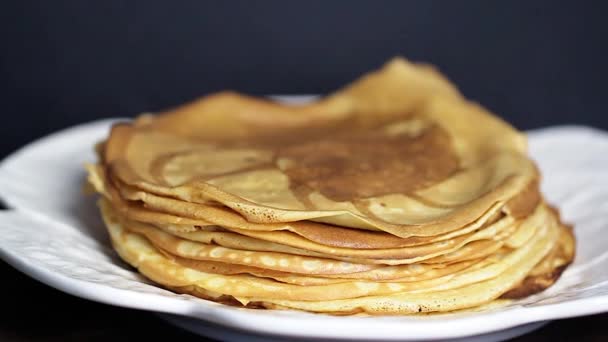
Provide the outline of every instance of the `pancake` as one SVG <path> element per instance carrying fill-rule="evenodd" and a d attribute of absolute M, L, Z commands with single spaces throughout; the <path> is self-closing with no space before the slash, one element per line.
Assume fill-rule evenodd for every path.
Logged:
<path fill-rule="evenodd" d="M 530 272 L 526 278 L 518 285 L 502 295 L 502 298 L 515 299 L 523 298 L 542 291 L 555 283 L 559 278 L 565 269 L 572 263 L 575 253 L 575 240 L 572 227 L 567 226 L 563 226 L 558 242 L 550 253 L 538 264 Z"/>
<path fill-rule="evenodd" d="M 246 255 L 253 258 L 252 262 L 258 262 L 256 258 L 288 259 L 287 254 L 310 257 L 297 259 L 303 261 L 314 262 L 313 256 L 320 256 L 317 253 L 313 254 L 306 250 L 299 250 L 286 246 L 248 238 L 234 234 L 230 237 L 222 239 L 217 232 L 200 232 L 196 233 L 205 243 L 179 238 L 189 234 L 191 238 L 193 233 L 182 233 L 174 235 L 165 232 L 150 225 L 130 223 L 126 227 L 131 231 L 144 235 L 155 245 L 171 253 L 187 258 L 201 260 L 210 260 L 224 258 L 231 254 L 235 256 L 233 262 L 242 263 Z M 408 264 L 419 262 L 438 256 L 457 251 L 470 242 L 487 239 L 500 239 L 506 237 L 500 229 L 509 229 L 496 224 L 469 235 L 464 235 L 449 243 L 443 242 L 436 243 L 426 246 L 417 246 L 409 249 L 405 248 L 396 250 L 341 250 L 342 253 L 349 252 L 350 256 L 346 257 L 340 255 L 340 251 L 335 250 L 327 254 L 320 254 L 321 257 L 358 263 L 371 264 L 385 264 L 389 265 Z M 285 268 L 295 270 L 294 261 L 285 262 Z M 222 245 L 229 244 L 232 248 L 218 247 L 210 244 L 212 242 Z M 531 229 L 526 224 L 522 224 L 520 229 Z M 334 262 L 323 260 L 330 263 L 332 269 L 336 267 Z M 534 222 L 538 215 L 534 215 L 530 221 Z M 352 263 L 348 263 L 348 267 L 353 267 Z M 244 250 L 233 248 L 238 246 Z M 279 262 L 267 262 L 275 264 Z M 514 229 L 507 231 L 511 233 Z"/>
<path fill-rule="evenodd" d="M 362 280 L 380 282 L 412 282 L 436 278 L 459 271 L 481 262 L 479 259 L 465 261 L 449 264 L 439 264 L 417 265 L 414 268 L 409 265 L 387 266 L 376 268 L 372 270 L 354 273 L 334 274 L 321 274 L 307 275 L 276 271 L 262 268 L 211 261 L 203 261 L 183 258 L 158 250 L 169 259 L 185 267 L 208 273 L 233 275 L 231 274 L 248 274 L 260 277 L 270 278 L 282 282 L 306 286 L 312 284 L 324 284 L 346 282 L 357 280 Z"/>
<path fill-rule="evenodd" d="M 502 219 L 504 225 L 513 222 L 513 217 L 501 214 L 499 205 L 492 206 L 480 219 L 456 231 L 436 236 L 400 238 L 390 234 L 355 230 L 306 221 L 292 222 L 277 224 L 262 224 L 248 222 L 241 216 L 224 207 L 212 206 L 200 204 L 186 203 L 140 192 L 126 191 L 132 200 L 140 200 L 147 205 L 143 206 L 135 202 L 125 200 L 111 184 L 106 180 L 103 170 L 98 166 L 89 165 L 89 180 L 96 186 L 97 190 L 111 200 L 115 208 L 120 211 L 122 215 L 130 219 L 153 224 L 169 232 L 184 233 L 197 231 L 211 226 L 214 231 L 219 227 L 234 232 L 263 240 L 276 242 L 297 247 L 308 242 L 290 234 L 276 231 L 283 230 L 291 232 L 315 243 L 340 248 L 375 249 L 405 247 L 414 246 L 447 240 L 466 234 Z M 163 201 L 167 202 L 167 210 L 173 213 L 151 210 L 149 209 L 163 207 L 156 204 Z"/>
<path fill-rule="evenodd" d="M 358 249 L 330 247 L 290 236 L 282 238 L 281 234 L 290 234 L 282 232 L 275 232 L 265 235 L 266 239 L 259 239 L 231 232 L 212 230 L 202 230 L 187 232 L 172 231 L 168 229 L 159 229 L 155 226 L 130 220 L 123 220 L 123 224 L 131 230 L 147 236 L 153 240 L 157 239 L 151 235 L 161 238 L 167 234 L 179 239 L 207 244 L 215 244 L 226 247 L 242 249 L 252 251 L 273 251 L 301 255 L 309 255 L 324 256 L 329 258 L 386 259 L 409 259 L 424 256 L 433 256 L 452 252 L 473 241 L 495 238 L 499 234 L 506 230 L 510 232 L 517 230 L 511 227 L 515 224 L 507 220 L 502 220 L 477 231 L 462 235 L 453 239 L 416 246 L 385 249 Z M 280 235 L 275 239 L 270 236 Z"/>
<path fill-rule="evenodd" d="M 253 99 L 234 94 L 213 96 L 136 124 L 120 124 L 113 128 L 104 150 L 104 161 L 111 175 L 121 181 L 149 193 L 194 203 L 219 203 L 237 212 L 250 222 L 270 223 L 312 220 L 346 227 L 382 230 L 400 237 L 437 235 L 453 231 L 474 221 L 496 203 L 504 204 L 537 182 L 538 176 L 535 166 L 525 155 L 525 138 L 518 132 L 480 107 L 457 96 L 439 96 L 431 92 L 416 97 L 416 104 L 402 94 L 405 85 L 422 76 L 416 74 L 417 67 L 403 60 L 395 60 L 379 71 L 366 77 L 316 103 L 297 107 Z M 352 89 L 375 89 L 373 93 L 366 94 Z M 377 105 L 382 107 L 368 113 L 363 110 Z M 206 118 L 222 121 L 222 125 L 208 122 Z M 390 103 L 380 104 L 380 98 L 391 99 Z M 475 121 L 483 130 L 470 126 Z M 236 129 L 246 124 L 249 130 Z M 157 203 L 164 211 L 168 206 Z"/>
<path fill-rule="evenodd" d="M 337 315 L 400 315 L 482 310 L 502 301 L 525 297 L 551 287 L 575 256 L 575 239 L 571 228 L 562 223 L 558 210 L 547 205 L 540 191 L 541 174 L 527 154 L 526 136 L 482 107 L 465 99 L 447 79 L 430 66 L 397 59 L 313 103 L 291 105 L 229 92 L 213 94 L 156 115 L 147 114 L 113 126 L 106 140 L 97 145 L 98 164 L 87 165 L 88 181 L 101 196 L 100 209 L 114 248 L 120 257 L 146 277 L 168 289 L 229 305 L 260 309 L 300 310 Z"/>
<path fill-rule="evenodd" d="M 447 276 L 424 281 L 405 283 L 393 282 L 389 283 L 365 282 L 359 281 L 318 285 L 301 286 L 273 281 L 257 277 L 236 275 L 228 276 L 207 273 L 184 267 L 166 257 L 140 235 L 124 230 L 117 219 L 108 211 L 104 211 L 104 216 L 114 244 L 121 256 L 138 268 L 144 274 L 162 284 L 173 287 L 186 288 L 191 286 L 232 296 L 239 300 L 251 301 L 309 310 L 319 312 L 350 311 L 358 309 L 371 313 L 384 312 L 411 312 L 413 304 L 417 310 L 423 306 L 427 312 L 432 309 L 443 310 L 439 303 L 444 303 L 448 309 L 469 307 L 469 301 L 476 304 L 482 298 L 496 297 L 496 283 L 500 284 L 499 288 L 506 292 L 505 284 L 513 285 L 525 278 L 527 273 L 553 249 L 552 240 L 558 240 L 559 228 L 555 219 L 547 221 L 548 225 L 541 227 L 530 241 L 523 246 L 487 265 L 458 272 Z M 456 303 L 449 304 L 448 297 L 454 302 L 453 290 L 465 288 L 459 292 L 467 294 L 464 298 L 458 298 Z M 380 307 L 378 303 L 386 303 L 386 298 L 390 298 L 391 307 Z"/>
<path fill-rule="evenodd" d="M 427 312 L 438 312 L 453 311 L 485 304 L 501 296 L 510 287 L 517 288 L 521 286 L 521 282 L 525 283 L 526 273 L 535 267 L 534 263 L 543 260 L 542 256 L 550 250 L 552 244 L 543 241 L 535 245 L 535 250 L 528 257 L 510 270 L 492 279 L 476 283 L 466 287 L 433 293 L 424 293 L 402 294 L 387 296 L 373 296 L 347 300 L 325 301 L 291 301 L 261 300 L 257 298 L 241 298 L 243 303 L 251 302 L 260 303 L 266 308 L 279 309 L 296 309 L 314 312 L 322 312 L 336 314 L 353 314 L 363 312 L 374 315 L 381 314 L 409 314 Z M 546 287 L 539 287 L 534 289 L 534 293 L 542 290 Z M 201 291 L 187 286 L 186 290 Z"/>

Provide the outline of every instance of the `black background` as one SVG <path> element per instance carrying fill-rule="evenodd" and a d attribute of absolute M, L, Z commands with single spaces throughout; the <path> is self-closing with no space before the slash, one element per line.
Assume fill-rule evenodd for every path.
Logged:
<path fill-rule="evenodd" d="M 608 74 L 607 59 L 608 26 L 605 19 L 608 7 L 604 1 L 187 1 L 41 1 L 4 1 L 1 6 L 0 90 L 2 122 L 0 157 L 41 135 L 67 126 L 101 117 L 131 116 L 141 112 L 167 108 L 212 91 L 231 89 L 257 94 L 328 92 L 399 54 L 414 60 L 432 62 L 448 75 L 468 97 L 480 102 L 522 129 L 566 123 L 576 123 L 608 128 L 608 119 L 604 112 Z"/>
<path fill-rule="evenodd" d="M 604 114 L 608 79 L 606 1 L 182 1 L 39 1 L 0 2 L 0 158 L 37 137 L 65 127 L 103 117 L 132 116 L 141 112 L 167 108 L 212 91 L 231 89 L 259 95 L 267 94 L 326 93 L 397 55 L 435 64 L 457 84 L 467 97 L 478 101 L 522 129 L 559 124 L 579 123 L 608 129 L 608 117 Z M 0 319 L 0 340 L 127 340 L 144 336 L 194 341 L 194 337 L 163 324 L 151 314 L 101 305 L 67 296 L 27 278 L 6 265 L 0 264 L 3 285 L 0 300 L 4 305 Z M 608 316 L 601 316 L 555 323 L 524 340 L 602 339 Z"/>

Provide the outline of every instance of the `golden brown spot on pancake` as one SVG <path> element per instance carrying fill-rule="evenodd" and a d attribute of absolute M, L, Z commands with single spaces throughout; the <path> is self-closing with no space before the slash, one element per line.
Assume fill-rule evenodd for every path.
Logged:
<path fill-rule="evenodd" d="M 314 210 L 316 207 L 313 201 L 310 199 L 310 194 L 314 191 L 305 184 L 298 184 L 294 182 L 294 181 L 290 179 L 290 189 L 293 194 L 302 205 L 308 210 Z"/>
<path fill-rule="evenodd" d="M 541 196 L 539 190 L 539 183 L 537 179 L 529 183 L 524 191 L 518 194 L 506 203 L 504 211 L 514 218 L 523 218 L 530 214 L 538 204 L 541 200 Z"/>
<path fill-rule="evenodd" d="M 543 291 L 555 283 L 560 277 L 563 272 L 569 265 L 563 265 L 547 273 L 533 276 L 526 277 L 523 282 L 514 288 L 503 294 L 500 298 L 505 299 L 518 299 L 530 296 Z"/>
<path fill-rule="evenodd" d="M 279 149 L 278 157 L 289 159 L 292 163 L 282 163 L 289 166 L 283 169 L 295 186 L 303 184 L 336 201 L 348 201 L 358 198 L 365 198 L 395 193 L 408 193 L 431 185 L 446 178 L 457 170 L 459 161 L 452 147 L 449 135 L 441 128 L 434 126 L 413 137 L 407 134 L 389 135 L 374 132 L 341 134 L 298 144 Z"/>

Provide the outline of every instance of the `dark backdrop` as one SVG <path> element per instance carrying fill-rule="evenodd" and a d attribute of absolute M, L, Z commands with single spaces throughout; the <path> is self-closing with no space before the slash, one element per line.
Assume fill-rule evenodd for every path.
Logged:
<path fill-rule="evenodd" d="M 106 116 L 128 116 L 169 107 L 209 92 L 228 88 L 255 94 L 298 93 L 323 93 L 331 90 L 398 54 L 437 65 L 471 98 L 480 102 L 522 129 L 566 123 L 578 123 L 608 128 L 604 105 L 608 73 L 606 63 L 608 30 L 605 20 L 607 5 L 600 1 L 269 1 L 46 1 L 3 2 L 0 9 L 0 70 L 2 123 L 0 157 L 30 140 L 63 127 Z"/>

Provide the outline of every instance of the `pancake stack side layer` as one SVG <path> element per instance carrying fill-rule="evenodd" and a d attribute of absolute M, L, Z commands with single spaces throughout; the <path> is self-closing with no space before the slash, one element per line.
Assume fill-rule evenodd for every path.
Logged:
<path fill-rule="evenodd" d="M 283 104 L 230 92 L 215 93 L 158 115 L 142 115 L 133 121 L 114 125 L 107 139 L 97 146 L 99 163 L 87 166 L 90 182 L 101 195 L 100 209 L 117 254 L 144 275 L 167 289 L 230 305 L 264 309 L 286 309 L 342 315 L 355 314 L 411 314 L 452 311 L 480 306 L 501 298 L 516 299 L 542 291 L 553 284 L 574 257 L 575 240 L 571 228 L 561 222 L 558 211 L 545 203 L 539 191 L 540 173 L 527 154 L 525 136 L 482 107 L 467 100 L 433 67 L 396 58 L 347 86 L 312 103 L 300 105 Z"/>

